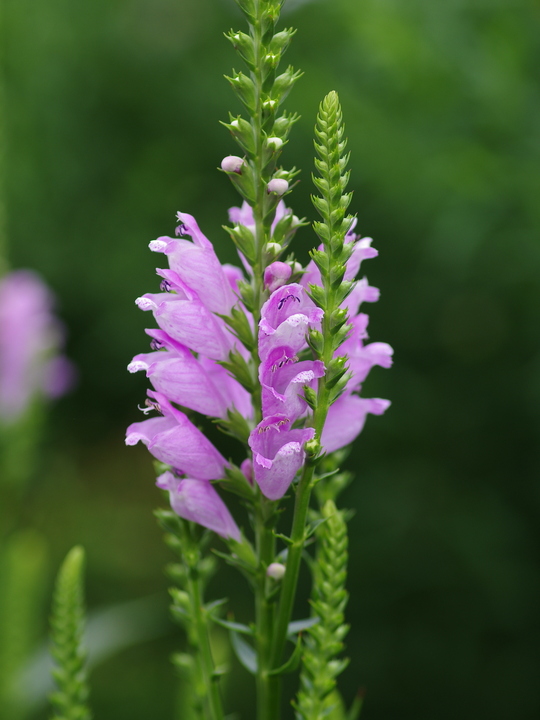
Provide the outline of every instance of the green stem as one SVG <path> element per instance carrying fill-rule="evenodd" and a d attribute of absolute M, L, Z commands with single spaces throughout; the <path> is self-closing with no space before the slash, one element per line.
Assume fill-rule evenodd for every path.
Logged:
<path fill-rule="evenodd" d="M 208 621 L 203 605 L 202 590 L 199 575 L 197 568 L 189 567 L 189 573 L 188 588 L 192 603 L 193 617 L 201 671 L 205 686 L 208 693 L 208 703 L 210 712 L 209 720 L 223 720 L 224 716 L 215 670 L 210 643 Z"/>
<path fill-rule="evenodd" d="M 270 676 L 274 617 L 274 603 L 268 599 L 269 580 L 266 576 L 266 570 L 275 557 L 275 541 L 272 524 L 268 522 L 269 504 L 260 493 L 254 519 L 256 538 L 256 546 L 259 563 L 259 576 L 255 591 L 256 638 L 258 666 L 257 673 L 257 720 L 279 720 L 279 708 L 280 684 L 277 678 Z M 256 261 L 254 265 L 252 282 L 254 301 L 253 321 L 257 329 L 264 297 L 263 275 L 264 271 L 264 251 L 268 238 L 269 229 L 264 222 L 264 200 L 268 179 L 263 177 L 263 120 L 262 116 L 263 80 L 263 47 L 261 26 L 262 4 L 259 0 L 256 4 L 256 14 L 255 21 L 251 28 L 256 58 L 255 68 L 251 75 L 255 86 L 256 96 L 256 104 L 255 113 L 251 120 L 256 146 L 256 150 L 253 161 L 256 184 L 255 202 L 252 208 L 255 227 Z M 256 424 L 262 419 L 261 396 L 259 389 L 252 397 Z M 252 359 L 258 375 L 259 360 L 258 349 L 254 348 L 252 355 Z"/>
<path fill-rule="evenodd" d="M 305 540 L 305 530 L 311 492 L 313 475 L 315 465 L 311 462 L 306 462 L 297 490 L 296 495 L 293 521 L 287 558 L 286 571 L 283 580 L 277 619 L 274 632 L 274 642 L 272 656 L 272 668 L 277 668 L 281 663 L 286 641 L 288 625 L 291 619 L 298 581 L 298 577 Z"/>
<path fill-rule="evenodd" d="M 274 559 L 275 553 L 275 540 L 272 530 L 268 528 L 265 513 L 267 503 L 261 494 L 259 510 L 256 520 L 256 539 L 259 562 L 259 577 L 255 592 L 256 610 L 256 635 L 258 666 L 257 671 L 257 720 L 272 720 L 279 715 L 274 715 L 272 709 L 274 689 L 271 676 L 267 673 L 271 669 L 270 656 L 273 635 L 274 617 L 274 603 L 268 600 L 269 581 L 266 575 L 266 569 Z"/>

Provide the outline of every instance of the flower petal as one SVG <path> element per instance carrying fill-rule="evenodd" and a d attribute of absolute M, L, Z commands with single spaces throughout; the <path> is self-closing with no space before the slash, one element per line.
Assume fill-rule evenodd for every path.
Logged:
<path fill-rule="evenodd" d="M 330 408 L 322 434 L 321 443 L 325 452 L 330 453 L 352 443 L 362 430 L 368 413 L 380 415 L 390 406 L 390 401 L 377 398 L 368 399 L 350 394 L 341 396 Z"/>
<path fill-rule="evenodd" d="M 161 488 L 168 490 L 171 506 L 175 513 L 186 520 L 194 522 L 215 532 L 225 538 L 232 538 L 237 541 L 241 540 L 240 531 L 225 504 L 213 486 L 207 481 L 189 478 L 179 480 L 171 472 L 167 471 L 158 477 L 156 484 Z"/>

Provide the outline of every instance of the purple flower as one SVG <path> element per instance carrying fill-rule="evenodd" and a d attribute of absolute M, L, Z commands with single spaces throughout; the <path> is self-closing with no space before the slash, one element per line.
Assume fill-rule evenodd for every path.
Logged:
<path fill-rule="evenodd" d="M 324 313 L 322 309 L 318 308 L 308 296 L 305 290 L 301 285 L 294 283 L 282 287 L 273 292 L 261 309 L 261 320 L 259 324 L 259 357 L 264 361 L 273 349 L 280 346 L 289 347 L 295 354 L 305 346 L 305 337 L 309 326 L 314 326 L 321 322 Z"/>
<path fill-rule="evenodd" d="M 228 509 L 213 486 L 208 481 L 190 478 L 180 479 L 176 478 L 171 472 L 167 471 L 157 478 L 156 485 L 165 490 L 169 491 L 169 495 L 171 506 L 175 513 L 186 520 L 194 522 L 215 532 L 225 538 L 231 538 L 239 542 L 241 538 L 240 532 Z"/>
<path fill-rule="evenodd" d="M 368 237 L 357 239 L 357 236 L 352 232 L 352 228 L 356 225 L 356 218 L 345 238 L 345 242 L 355 242 L 355 246 L 351 256 L 347 262 L 347 268 L 344 277 L 345 280 L 349 281 L 354 279 L 359 271 L 362 261 L 366 259 L 370 259 L 378 256 L 378 251 L 371 247 L 372 238 Z M 300 282 L 304 287 L 308 288 L 309 284 L 322 286 L 322 279 L 319 271 L 312 259 L 307 266 L 304 274 Z M 319 245 L 319 250 L 323 250 L 323 245 Z"/>
<path fill-rule="evenodd" d="M 141 441 L 147 446 L 152 455 L 165 464 L 170 465 L 181 474 L 186 474 L 200 480 L 210 480 L 223 478 L 224 468 L 228 463 L 207 438 L 191 422 L 184 413 L 173 407 L 164 396 L 159 393 L 149 391 L 148 395 L 154 400 L 158 409 L 163 415 L 132 424 L 128 427 L 126 434 L 126 445 L 134 445 Z"/>
<path fill-rule="evenodd" d="M 377 302 L 380 296 L 380 292 L 378 288 L 369 285 L 367 279 L 365 277 L 356 282 L 355 286 L 352 291 L 347 297 L 342 304 L 348 311 L 349 315 L 352 317 L 358 313 L 360 306 L 363 302 Z"/>
<path fill-rule="evenodd" d="M 290 419 L 283 415 L 274 415 L 263 420 L 251 433 L 249 439 L 249 444 L 254 456 L 253 465 L 255 479 L 264 495 L 271 500 L 277 500 L 284 495 L 298 471 L 304 463 L 305 455 L 303 447 L 306 442 L 314 437 L 315 432 L 313 428 L 297 429 L 290 430 L 291 424 Z"/>
<path fill-rule="evenodd" d="M 231 207 L 229 210 L 229 216 L 230 222 L 243 225 L 254 231 L 255 227 L 255 223 L 253 215 L 252 209 L 245 200 L 241 207 Z M 283 200 L 281 200 L 277 206 L 271 229 L 273 232 L 278 222 L 286 215 L 292 213 L 291 209 L 287 209 Z"/>
<path fill-rule="evenodd" d="M 278 261 L 274 262 L 265 269 L 264 276 L 264 282 L 269 291 L 272 292 L 284 285 L 285 285 L 291 276 L 292 272 L 291 266 L 283 262 Z"/>
<path fill-rule="evenodd" d="M 272 350 L 259 368 L 259 377 L 262 388 L 262 403 L 263 417 L 280 414 L 285 415 L 292 421 L 304 414 L 308 407 L 302 396 L 302 392 L 305 385 L 314 387 L 316 379 L 324 376 L 324 364 L 320 361 L 300 361 L 290 347 L 279 347 Z"/>
<path fill-rule="evenodd" d="M 348 384 L 350 390 L 358 389 L 367 376 L 372 367 L 376 365 L 386 368 L 392 367 L 393 348 L 388 343 L 376 342 L 364 345 L 362 341 L 368 337 L 366 330 L 369 319 L 366 314 L 360 313 L 351 321 L 352 329 L 348 339 L 336 350 L 336 355 L 348 355 L 348 369 L 352 376 Z"/>
<path fill-rule="evenodd" d="M 229 313 L 236 300 L 226 276 L 211 243 L 200 230 L 198 225 L 192 216 L 184 213 L 178 213 L 178 218 L 181 223 L 177 229 L 178 234 L 191 236 L 192 241 L 162 237 L 150 243 L 149 248 L 156 252 L 162 252 L 167 255 L 170 267 L 185 285 L 197 291 L 200 299 L 209 310 L 223 314 Z"/>
<path fill-rule="evenodd" d="M 129 372 L 145 371 L 156 391 L 164 395 L 171 401 L 206 415 L 225 418 L 227 414 L 227 409 L 235 405 L 240 412 L 249 414 L 251 410 L 250 396 L 237 381 L 230 377 L 225 369 L 213 361 L 203 356 L 196 358 L 189 349 L 173 340 L 162 330 L 148 330 L 147 332 L 153 339 L 153 343 L 167 349 L 136 355 L 128 366 Z"/>
<path fill-rule="evenodd" d="M 391 405 L 390 401 L 377 398 L 365 399 L 353 394 L 347 394 L 338 398 L 330 408 L 328 414 L 321 438 L 321 443 L 325 452 L 331 453 L 352 443 L 362 430 L 368 413 L 380 415 Z"/>
<path fill-rule="evenodd" d="M 75 373 L 72 365 L 65 357 L 56 355 L 63 342 L 63 328 L 52 313 L 53 297 L 49 290 L 37 274 L 27 270 L 18 270 L 10 273 L 0 280 L 0 421 L 13 422 L 23 414 L 34 396 L 42 394 L 48 397 L 57 397 L 67 391 L 73 383 Z"/>
<path fill-rule="evenodd" d="M 226 360 L 235 340 L 228 332 L 223 321 L 214 315 L 200 299 L 198 293 L 187 286 L 174 271 L 160 270 L 159 272 L 165 279 L 166 287 L 175 291 L 156 294 L 148 293 L 136 299 L 136 303 L 140 309 L 152 311 L 159 325 L 170 337 L 193 350 L 216 360 Z"/>

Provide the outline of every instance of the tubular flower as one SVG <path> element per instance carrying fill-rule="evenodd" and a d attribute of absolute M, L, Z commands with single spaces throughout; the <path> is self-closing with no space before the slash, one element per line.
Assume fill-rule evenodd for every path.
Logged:
<path fill-rule="evenodd" d="M 197 429 L 184 413 L 173 407 L 164 396 L 159 393 L 149 391 L 147 395 L 154 400 L 153 407 L 164 415 L 132 424 L 127 428 L 126 445 L 135 445 L 140 441 L 147 446 L 154 457 L 164 463 L 171 466 L 181 474 L 186 474 L 199 480 L 213 480 L 223 478 L 224 468 L 228 463 L 201 431 Z"/>
<path fill-rule="evenodd" d="M 264 495 L 271 500 L 277 500 L 284 495 L 305 460 L 304 444 L 313 438 L 315 433 L 314 428 L 296 429 L 291 429 L 291 422 L 289 418 L 283 415 L 274 415 L 262 420 L 251 433 L 249 439 L 249 445 L 253 452 L 253 469 L 255 479 Z"/>
<path fill-rule="evenodd" d="M 359 389 L 372 367 L 376 365 L 386 368 L 391 367 L 393 350 L 388 343 L 376 342 L 364 345 L 363 341 L 368 337 L 366 330 L 369 318 L 366 314 L 361 313 L 351 320 L 352 329 L 348 338 L 341 346 L 336 354 L 347 355 L 348 359 L 348 367 L 351 377 L 348 383 L 348 389 L 353 390 Z"/>
<path fill-rule="evenodd" d="M 352 443 L 362 430 L 364 426 L 367 414 L 382 415 L 390 405 L 390 401 L 378 398 L 366 399 L 353 394 L 346 394 L 337 399 L 329 410 L 321 438 L 321 443 L 325 452 L 331 453 Z"/>
<path fill-rule="evenodd" d="M 278 347 L 271 351 L 265 361 L 260 365 L 259 374 L 262 390 L 262 408 L 264 417 L 279 414 L 283 414 L 293 421 L 304 414 L 308 406 L 302 396 L 303 388 L 307 385 L 314 387 L 316 380 L 324 375 L 324 364 L 320 361 L 298 361 L 298 358 L 290 347 Z"/>
<path fill-rule="evenodd" d="M 173 339 L 194 351 L 199 352 L 215 360 L 225 360 L 233 345 L 233 338 L 226 330 L 224 322 L 213 314 L 199 297 L 198 293 L 185 284 L 174 271 L 159 271 L 165 279 L 162 286 L 175 292 L 165 292 L 157 294 L 148 293 L 136 299 L 136 303 L 141 310 L 151 310 L 160 327 Z"/>
<path fill-rule="evenodd" d="M 252 230 L 255 230 L 255 222 L 253 216 L 252 208 L 244 201 L 241 207 L 233 207 L 229 209 L 229 218 L 232 223 L 243 225 Z M 272 232 L 274 231 L 276 226 L 281 219 L 285 216 L 292 213 L 291 209 L 287 209 L 283 200 L 281 200 L 277 206 L 274 219 L 271 228 Z"/>
<path fill-rule="evenodd" d="M 167 397 L 170 401 L 209 416 L 225 418 L 228 410 L 234 406 L 242 413 L 251 413 L 250 395 L 219 365 L 212 360 L 203 356 L 195 357 L 189 349 L 169 337 L 165 332 L 158 330 L 151 330 L 147 333 L 152 336 L 154 348 L 157 344 L 164 349 L 136 355 L 128 366 L 129 372 L 145 371 L 156 391 Z"/>
<path fill-rule="evenodd" d="M 273 349 L 282 346 L 290 348 L 295 354 L 306 346 L 306 332 L 310 326 L 317 326 L 323 318 L 323 311 L 315 305 L 301 285 L 294 283 L 280 287 L 274 291 L 261 310 L 261 320 L 259 324 L 259 356 L 263 362 Z"/>
<path fill-rule="evenodd" d="M 192 241 L 166 237 L 161 237 L 151 242 L 149 246 L 152 251 L 165 253 L 168 259 L 170 268 L 185 285 L 195 289 L 205 305 L 211 312 L 228 313 L 236 301 L 221 264 L 215 253 L 212 244 L 201 231 L 195 219 L 190 215 L 178 212 L 177 216 L 181 223 L 177 228 L 177 235 L 191 237 Z"/>
<path fill-rule="evenodd" d="M 185 519 L 199 524 L 215 532 L 225 538 L 231 538 L 237 541 L 241 540 L 240 532 L 225 504 L 213 486 L 208 482 L 204 480 L 189 478 L 180 479 L 174 476 L 169 470 L 157 478 L 156 485 L 162 489 L 169 491 L 170 504 L 175 513 Z"/>
<path fill-rule="evenodd" d="M 63 328 L 53 314 L 53 298 L 51 292 L 37 274 L 27 270 L 18 270 L 10 273 L 0 280 L 0 422 L 13 423 L 25 412 L 33 398 L 38 395 L 54 398 L 64 394 L 73 384 L 75 374 L 73 366 L 64 356 L 58 354 L 63 342 Z"/>
<path fill-rule="evenodd" d="M 210 242 L 204 235 L 192 215 L 178 212 L 177 238 L 161 237 L 150 243 L 150 249 L 167 255 L 170 268 L 156 270 L 161 279 L 161 293 L 148 293 L 135 300 L 140 309 L 152 312 L 160 328 L 146 330 L 151 339 L 151 352 L 136 355 L 128 366 L 130 372 L 144 371 L 155 389 L 149 392 L 148 408 L 158 411 L 161 415 L 131 424 L 127 429 L 126 444 L 131 445 L 141 442 L 146 445 L 153 456 L 172 468 L 159 477 L 157 485 L 169 491 L 171 506 L 178 515 L 209 528 L 226 538 L 240 539 L 240 532 L 221 498 L 209 481 L 223 478 L 228 463 L 208 439 L 175 404 L 210 417 L 226 420 L 230 411 L 235 410 L 248 421 L 253 415 L 251 396 L 219 362 L 229 359 L 229 353 L 234 349 L 244 358 L 249 357 L 247 350 L 231 332 L 219 314 L 228 315 L 235 304 L 242 309 L 238 295 L 238 283 L 245 278 L 240 269 L 229 265 L 221 265 Z"/>

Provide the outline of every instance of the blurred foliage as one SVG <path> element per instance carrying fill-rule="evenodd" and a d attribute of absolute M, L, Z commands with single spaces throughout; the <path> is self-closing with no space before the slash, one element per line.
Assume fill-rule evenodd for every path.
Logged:
<path fill-rule="evenodd" d="M 540 62 L 540 9 L 537 0 L 318 0 L 292 3 L 284 22 L 300 28 L 287 59 L 306 72 L 286 105 L 302 114 L 283 162 L 303 168 L 303 180 L 291 198 L 296 214 L 314 217 L 309 201 L 313 127 L 317 105 L 331 88 L 340 92 L 352 154 L 352 184 L 360 231 L 373 236 L 381 257 L 364 265 L 371 283 L 382 289 L 382 300 L 371 308 L 371 337 L 394 345 L 396 364 L 391 371 L 374 370 L 366 383 L 366 395 L 392 398 L 393 406 L 383 418 L 371 418 L 347 464 L 358 475 L 343 501 L 358 510 L 351 527 L 349 667 L 343 677 L 347 702 L 361 685 L 366 688 L 365 719 L 427 720 L 537 718 L 540 710 L 537 601 L 540 585 L 538 568 L 540 352 L 538 330 L 540 251 L 540 100 L 536 75 Z M 147 452 L 123 446 L 123 427 L 138 417 L 136 407 L 145 395 L 145 379 L 124 371 L 132 355 L 148 347 L 143 329 L 148 319 L 132 304 L 136 296 L 158 288 L 147 241 L 172 232 L 177 209 L 194 214 L 224 261 L 236 261 L 221 225 L 237 196 L 215 167 L 235 146 L 218 122 L 239 109 L 222 76 L 236 60 L 221 33 L 242 23 L 230 0 L 3 0 L 8 139 L 8 228 L 13 266 L 34 266 L 55 289 L 69 333 L 69 353 L 80 370 L 80 388 L 56 408 L 48 425 L 42 463 L 25 501 L 23 522 L 47 537 L 56 566 L 72 544 L 82 543 L 88 551 L 88 603 L 90 607 L 165 590 L 162 566 L 170 559 L 150 512 L 159 502 Z M 183 643 L 172 627 L 170 637 L 125 651 L 93 671 L 92 697 L 95 716 L 103 720 L 173 718 L 176 684 L 166 656 Z M 250 717 L 247 678 L 239 669 L 237 681 L 230 679 L 227 707 L 242 703 L 242 717 Z M 235 582 L 230 598 L 248 613 L 245 589 Z M 302 260 L 315 239 L 309 228 L 300 233 Z"/>

